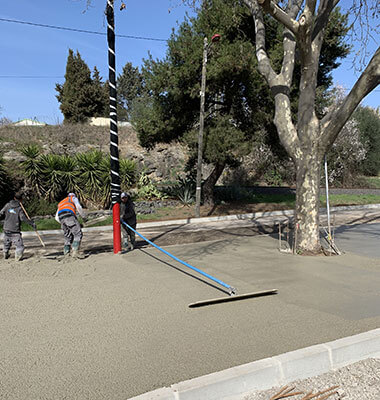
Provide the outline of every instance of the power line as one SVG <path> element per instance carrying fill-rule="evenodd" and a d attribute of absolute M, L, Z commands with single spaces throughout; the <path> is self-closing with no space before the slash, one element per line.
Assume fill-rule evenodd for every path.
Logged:
<path fill-rule="evenodd" d="M 7 22 L 16 23 L 34 26 L 47 28 L 54 29 L 76 32 L 92 34 L 101 35 L 105 36 L 107 34 L 104 32 L 99 32 L 73 28 L 64 27 L 52 25 L 42 24 L 16 20 L 10 19 L 0 18 L 0 21 Z M 160 41 L 166 42 L 167 40 L 165 39 L 146 37 L 127 35 L 115 34 L 115 36 L 124 38 L 133 39 L 143 40 Z"/>
<path fill-rule="evenodd" d="M 4 78 L 5 79 L 62 79 L 65 77 L 63 76 L 41 76 L 23 75 L 19 75 L 21 76 L 15 75 L 0 75 L 0 79 Z M 370 92 L 371 93 L 376 92 L 380 92 L 380 89 L 375 89 Z M 344 88 L 344 91 L 349 91 L 352 89 Z"/>
<path fill-rule="evenodd" d="M 19 75 L 21 76 L 15 75 L 0 75 L 0 80 L 1 78 L 10 79 L 14 78 L 19 79 L 60 79 L 65 77 L 63 76 L 39 76 L 23 75 L 25 76 Z"/>

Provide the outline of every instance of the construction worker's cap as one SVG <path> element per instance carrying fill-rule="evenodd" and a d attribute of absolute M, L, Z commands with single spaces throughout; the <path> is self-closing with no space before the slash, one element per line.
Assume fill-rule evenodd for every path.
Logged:
<path fill-rule="evenodd" d="M 121 198 L 129 197 L 128 196 L 128 194 L 126 192 L 122 192 L 121 194 Z"/>

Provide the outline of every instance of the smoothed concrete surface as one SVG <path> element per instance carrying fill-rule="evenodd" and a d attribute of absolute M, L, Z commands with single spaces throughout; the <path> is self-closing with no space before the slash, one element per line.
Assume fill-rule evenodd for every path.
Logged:
<path fill-rule="evenodd" d="M 179 382 L 283 353 L 371 330 L 380 327 L 380 259 L 351 253 L 338 256 L 303 257 L 280 253 L 276 236 L 230 234 L 220 240 L 172 246 L 167 249 L 181 259 L 237 288 L 242 293 L 277 288 L 277 295 L 193 309 L 187 307 L 191 302 L 226 295 L 204 279 L 153 248 L 143 248 L 121 255 L 100 252 L 83 260 L 52 260 L 30 254 L 30 258 L 20 263 L 0 261 L 0 389 L 2 398 L 15 400 L 20 399 L 64 398 L 73 399 L 124 399 Z M 104 235 L 98 240 L 104 243 L 110 239 Z"/>

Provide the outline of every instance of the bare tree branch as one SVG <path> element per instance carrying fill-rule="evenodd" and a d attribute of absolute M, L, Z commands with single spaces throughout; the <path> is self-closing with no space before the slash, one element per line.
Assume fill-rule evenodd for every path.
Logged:
<path fill-rule="evenodd" d="M 379 47 L 372 58 L 367 67 L 363 72 L 341 105 L 325 116 L 321 122 L 321 126 L 323 134 L 322 139 L 323 144 L 326 140 L 327 146 L 333 143 L 340 131 L 355 109 L 366 95 L 376 88 L 380 83 L 380 47 Z"/>
<path fill-rule="evenodd" d="M 269 0 L 257 0 L 258 4 L 263 8 L 265 12 L 269 13 L 272 17 L 281 23 L 292 32 L 295 34 L 297 34 L 299 27 L 299 23 L 291 17 L 273 1 Z"/>
<path fill-rule="evenodd" d="M 271 65 L 269 57 L 266 51 L 265 34 L 265 27 L 263 15 L 261 8 L 255 0 L 244 0 L 245 4 L 250 8 L 255 24 L 256 44 L 256 55 L 258 62 L 258 67 L 260 72 L 265 78 L 269 84 L 271 86 L 276 78 L 276 74 Z"/>
<path fill-rule="evenodd" d="M 319 5 L 316 21 L 315 21 L 312 39 L 316 36 L 324 29 L 328 22 L 328 17 L 331 13 L 332 11 L 339 2 L 341 0 L 322 0 Z"/>

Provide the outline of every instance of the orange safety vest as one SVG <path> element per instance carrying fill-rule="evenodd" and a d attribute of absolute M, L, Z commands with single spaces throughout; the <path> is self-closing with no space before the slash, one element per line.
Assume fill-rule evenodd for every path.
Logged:
<path fill-rule="evenodd" d="M 74 215 L 76 215 L 76 207 L 73 201 L 72 200 L 72 196 L 68 196 L 60 202 L 58 204 L 58 215 L 60 215 L 64 213 L 71 213 Z"/>

